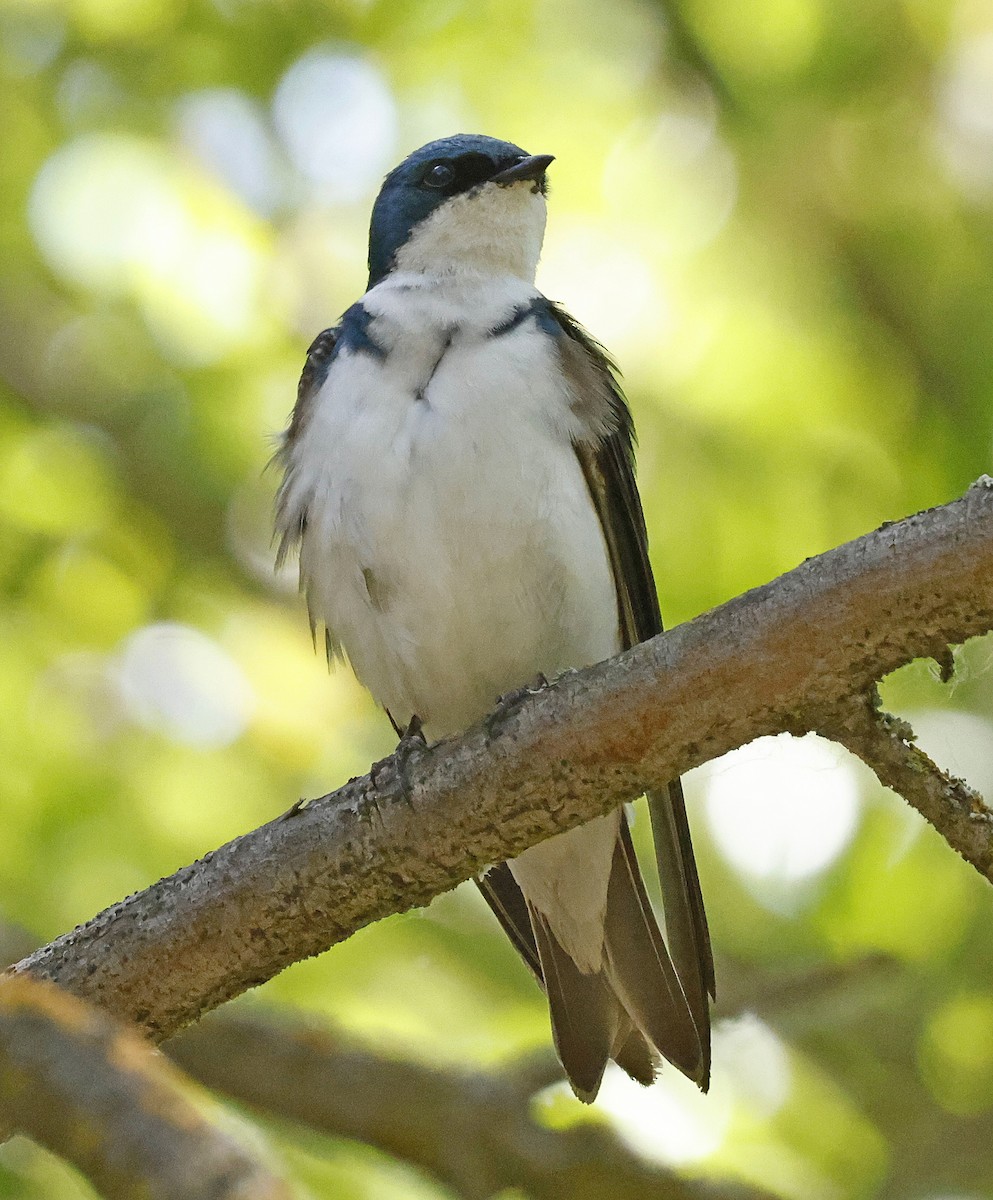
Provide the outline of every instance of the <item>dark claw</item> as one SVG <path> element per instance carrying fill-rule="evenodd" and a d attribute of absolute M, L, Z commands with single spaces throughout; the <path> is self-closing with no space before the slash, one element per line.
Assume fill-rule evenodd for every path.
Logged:
<path fill-rule="evenodd" d="M 401 735 L 396 748 L 392 755 L 374 764 L 370 771 L 370 778 L 376 790 L 390 796 L 397 794 L 409 805 L 413 805 L 413 793 L 408 776 L 408 769 L 411 761 L 426 749 L 427 743 L 422 731 L 422 721 L 415 713 Z"/>
<path fill-rule="evenodd" d="M 514 689 L 500 696 L 497 701 L 497 708 L 505 710 L 513 708 L 529 696 L 535 694 L 544 688 L 548 686 L 549 682 L 545 675 L 539 672 L 533 681 L 522 687 Z"/>
<path fill-rule="evenodd" d="M 933 657 L 939 669 L 939 676 L 942 683 L 947 684 L 953 680 L 955 675 L 955 660 L 953 650 L 951 646 L 946 646 L 943 651 L 936 653 Z"/>
<path fill-rule="evenodd" d="M 422 731 L 423 727 L 422 721 L 420 717 L 415 714 L 411 717 L 406 729 L 401 735 L 398 749 L 407 743 L 414 742 L 418 748 L 425 748 L 427 743 Z M 408 746 L 408 750 L 414 748 Z"/>
<path fill-rule="evenodd" d="M 519 688 L 514 689 L 498 697 L 495 710 L 485 719 L 485 728 L 492 733 L 497 731 L 518 706 L 522 702 L 531 696 L 536 694 L 549 685 L 549 681 L 543 672 L 539 672 L 531 683 Z"/>
<path fill-rule="evenodd" d="M 309 802 L 306 798 L 300 798 L 276 819 L 280 822 L 291 818 L 297 815 L 306 807 Z"/>

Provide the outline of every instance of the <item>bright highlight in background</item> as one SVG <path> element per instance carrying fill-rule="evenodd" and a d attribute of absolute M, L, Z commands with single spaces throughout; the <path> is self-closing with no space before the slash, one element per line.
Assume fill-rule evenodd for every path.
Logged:
<path fill-rule="evenodd" d="M 176 112 L 179 136 L 206 170 L 211 171 L 247 204 L 262 215 L 271 215 L 282 198 L 284 182 L 274 146 L 265 123 L 266 114 L 257 102 L 234 88 L 214 88 L 189 94 L 180 101 Z"/>
<path fill-rule="evenodd" d="M 547 238 L 539 271 L 538 285 L 549 296 L 567 302 L 570 310 L 599 340 L 619 356 L 636 353 L 648 340 L 656 349 L 671 334 L 665 297 L 660 278 L 636 245 L 627 244 L 617 232 L 609 236 L 588 223 L 570 222 L 563 217 L 554 225 Z"/>
<path fill-rule="evenodd" d="M 222 747 L 234 742 L 244 732 L 255 705 L 253 690 L 240 669 L 216 642 L 199 631 L 179 623 L 165 622 L 143 627 L 125 642 L 117 670 L 118 684 L 129 715 L 140 724 L 179 743 L 203 749 Z"/>
<path fill-rule="evenodd" d="M 392 166 L 395 152 L 397 118 L 394 100 L 382 75 L 374 66 L 356 56 L 324 49 L 311 50 L 290 67 L 279 84 L 273 103 L 275 123 L 290 158 L 298 172 L 315 185 L 324 198 L 338 202 L 357 201 L 377 188 L 383 174 Z"/>
<path fill-rule="evenodd" d="M 936 132 L 939 148 L 953 177 L 966 192 L 978 197 L 988 197 L 993 188 L 993 32 L 958 45 L 950 57 L 938 97 L 938 118 Z"/>
<path fill-rule="evenodd" d="M 978 714 L 936 708 L 910 712 L 906 715 L 915 733 L 918 746 L 942 768 L 963 779 L 987 798 L 993 796 L 993 723 Z M 915 823 L 918 829 L 923 828 L 919 823 Z"/>
<path fill-rule="evenodd" d="M 758 1018 L 748 1015 L 715 1026 L 713 1038 L 713 1072 L 710 1092 L 705 1097 L 693 1084 L 672 1070 L 664 1069 L 652 1087 L 646 1090 L 611 1065 L 605 1075 L 597 1103 L 598 1109 L 610 1116 L 623 1140 L 642 1157 L 678 1168 L 702 1162 L 720 1150 L 730 1130 L 736 1106 L 745 1106 L 753 1119 L 771 1120 L 789 1097 L 793 1076 L 787 1049 L 773 1031 Z"/>
<path fill-rule="evenodd" d="M 798 739 L 785 734 L 772 738 L 762 738 L 701 769 L 706 793 L 705 813 L 713 836 L 725 859 L 747 880 L 772 884 L 798 883 L 826 869 L 846 847 L 855 832 L 861 807 L 857 777 L 843 750 L 813 735 Z"/>
<path fill-rule="evenodd" d="M 114 295 L 129 295 L 138 302 L 151 329 L 174 355 L 191 363 L 205 363 L 259 336 L 264 325 L 263 305 L 272 306 L 264 291 L 268 246 L 263 230 L 227 192 L 152 143 L 121 135 L 88 135 L 60 148 L 49 158 L 36 179 L 30 202 L 30 224 L 39 246 L 55 273 L 75 283 Z"/>
<path fill-rule="evenodd" d="M 611 1064 L 605 1073 L 597 1101 L 597 1108 L 610 1117 L 619 1135 L 630 1148 L 646 1159 L 676 1167 L 704 1161 L 719 1150 L 729 1130 L 732 1116 L 730 1097 L 713 1089 L 706 1098 L 693 1085 L 671 1070 L 664 1069 L 651 1088 L 645 1089 Z"/>

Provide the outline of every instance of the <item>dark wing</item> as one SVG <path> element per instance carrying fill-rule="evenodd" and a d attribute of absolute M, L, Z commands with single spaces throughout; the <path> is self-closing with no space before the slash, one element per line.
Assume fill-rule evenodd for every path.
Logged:
<path fill-rule="evenodd" d="M 662 631 L 662 621 L 648 553 L 647 532 L 634 474 L 634 430 L 613 364 L 603 349 L 562 308 L 540 299 L 516 312 L 507 329 L 531 317 L 558 342 L 563 370 L 572 385 L 575 412 L 588 434 L 575 442 L 575 449 L 601 522 L 615 580 L 621 641 L 625 649 Z M 681 786 L 677 779 L 662 792 L 649 792 L 648 798 L 666 917 L 666 930 L 674 964 L 698 1031 L 704 1059 L 702 1085 L 706 1087 L 709 1064 L 709 1007 L 706 995 L 715 993 L 711 947 Z M 530 969 L 541 981 L 540 954 L 525 900 L 506 864 L 499 865 L 478 881 L 481 891 Z M 651 1079 L 651 1050 L 637 1030 L 615 1058 L 634 1078 Z"/>
<path fill-rule="evenodd" d="M 295 446 L 311 417 L 316 399 L 335 357 L 343 343 L 342 333 L 347 332 L 344 320 L 341 325 L 323 330 L 311 343 L 298 386 L 297 397 L 288 427 L 273 460 L 282 469 L 283 477 L 276 496 L 275 513 L 275 526 L 277 542 L 276 567 L 281 566 L 290 550 L 301 543 L 307 523 L 310 495 L 297 478 L 294 455 Z M 324 640 L 329 664 L 341 654 L 341 648 L 330 629 L 325 627 Z M 307 598 L 311 632 L 316 644 L 318 620 Z M 300 588 L 306 592 L 306 581 L 301 568 Z"/>
<path fill-rule="evenodd" d="M 297 396 L 289 423 L 273 460 L 283 469 L 283 479 L 278 491 L 276 500 L 277 566 L 281 565 L 290 549 L 299 543 L 305 529 L 307 514 L 305 498 L 296 495 L 293 485 L 293 448 L 310 418 L 316 397 L 326 378 L 338 347 L 339 327 L 324 329 L 310 345 L 297 390 Z"/>
<path fill-rule="evenodd" d="M 596 422 L 587 421 L 595 436 L 575 443 L 576 452 L 602 525 L 615 580 L 622 642 L 625 649 L 660 633 L 663 627 L 648 551 L 647 532 L 634 472 L 634 430 L 612 363 L 604 350 L 562 309 L 552 308 L 563 334 L 563 365 L 577 395 L 602 398 L 606 391 L 614 428 L 596 437 Z M 712 951 L 681 786 L 677 779 L 664 790 L 647 793 L 665 912 L 669 948 L 705 1047 L 709 1049 L 709 1008 L 706 997 L 715 993 Z"/>
<path fill-rule="evenodd" d="M 504 931 L 540 985 L 545 986 L 537 947 L 526 900 L 514 877 L 508 864 L 504 862 L 488 869 L 484 875 L 476 879 L 477 885 Z"/>
<path fill-rule="evenodd" d="M 321 331 L 310 345 L 297 390 L 297 398 L 286 435 L 288 440 L 293 440 L 300 431 L 309 416 L 313 401 L 325 380 L 338 347 L 340 325 Z"/>
<path fill-rule="evenodd" d="M 383 361 L 387 353 L 375 339 L 372 329 L 375 319 L 360 300 L 346 311 L 337 326 L 323 330 L 311 344 L 299 383 L 297 398 L 289 425 L 274 459 L 283 468 L 284 478 L 277 495 L 276 508 L 276 528 L 278 537 L 277 566 L 282 562 L 290 548 L 299 543 L 306 525 L 309 496 L 294 485 L 294 447 L 311 417 L 315 401 L 339 352 L 344 348 L 354 354 L 366 354 Z M 325 631 L 329 659 L 341 652 L 330 631 Z"/>

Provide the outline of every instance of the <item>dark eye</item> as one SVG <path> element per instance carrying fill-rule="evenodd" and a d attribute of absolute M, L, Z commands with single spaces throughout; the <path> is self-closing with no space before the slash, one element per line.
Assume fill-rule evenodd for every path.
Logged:
<path fill-rule="evenodd" d="M 432 188 L 444 188 L 453 182 L 455 178 L 455 172 L 451 167 L 443 163 L 437 163 L 428 170 L 424 178 L 425 185 Z"/>

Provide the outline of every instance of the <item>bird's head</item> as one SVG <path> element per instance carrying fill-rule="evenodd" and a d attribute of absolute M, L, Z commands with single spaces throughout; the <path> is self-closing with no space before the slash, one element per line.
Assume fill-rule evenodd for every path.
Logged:
<path fill-rule="evenodd" d="M 461 134 L 429 143 L 411 154 L 387 176 L 372 211 L 369 252 L 370 288 L 393 271 L 433 274 L 466 272 L 515 275 L 532 283 L 540 252 L 546 218 L 545 173 L 552 155 L 530 156 L 517 145 L 484 136 Z"/>

